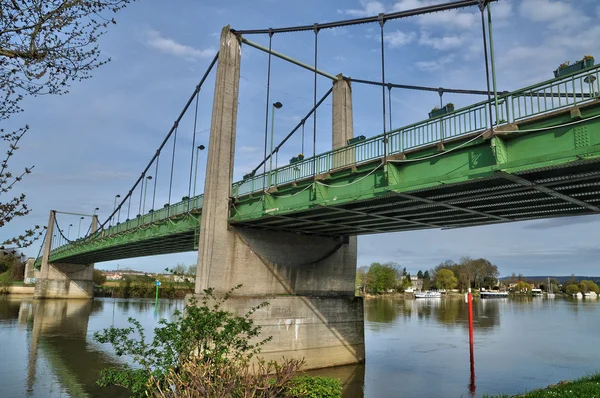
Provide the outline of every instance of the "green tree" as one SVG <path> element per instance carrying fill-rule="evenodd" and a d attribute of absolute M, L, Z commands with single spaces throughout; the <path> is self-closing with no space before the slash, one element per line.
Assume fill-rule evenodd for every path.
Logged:
<path fill-rule="evenodd" d="M 442 268 L 436 272 L 436 282 L 438 288 L 443 289 L 449 290 L 454 288 L 457 284 L 457 280 L 453 272 L 448 269 Z"/>
<path fill-rule="evenodd" d="M 583 293 L 592 292 L 599 293 L 600 289 L 596 283 L 590 280 L 582 280 L 578 285 L 581 292 Z"/>
<path fill-rule="evenodd" d="M 26 95 L 67 94 L 70 82 L 89 78 L 92 71 L 109 61 L 101 58 L 97 43 L 98 37 L 105 33 L 108 26 L 116 21 L 108 16 L 117 12 L 134 0 L 106 0 L 84 1 L 52 0 L 6 0 L 1 3 L 0 12 L 0 122 L 4 122 L 13 115 L 22 112 L 21 102 Z M 11 132 L 0 129 L 0 139 L 6 146 L 6 155 L 0 165 L 0 229 L 16 218 L 27 215 L 31 211 L 25 202 L 26 195 L 22 193 L 13 195 L 12 190 L 34 167 L 26 167 L 22 171 L 14 172 L 8 165 L 18 146 L 19 141 L 29 129 L 27 125 Z M 36 225 L 18 236 L 6 238 L 2 246 L 27 247 L 42 235 L 43 229 Z"/>
<path fill-rule="evenodd" d="M 93 272 L 93 281 L 95 285 L 101 285 L 105 283 L 106 279 L 106 275 L 101 271 L 97 269 L 94 269 Z"/>
<path fill-rule="evenodd" d="M 419 279 L 423 279 L 424 275 L 422 271 L 420 269 L 417 274 L 417 276 Z"/>
<path fill-rule="evenodd" d="M 530 291 L 531 287 L 532 286 L 528 283 L 524 281 L 519 281 L 515 286 L 515 290 L 520 293 L 526 293 Z"/>
<path fill-rule="evenodd" d="M 369 293 L 384 293 L 393 288 L 396 287 L 396 271 L 392 265 L 388 264 L 372 263 L 366 275 L 366 288 Z"/>
<path fill-rule="evenodd" d="M 570 295 L 572 295 L 580 292 L 580 289 L 578 285 L 576 284 L 571 284 L 566 287 L 566 293 Z"/>

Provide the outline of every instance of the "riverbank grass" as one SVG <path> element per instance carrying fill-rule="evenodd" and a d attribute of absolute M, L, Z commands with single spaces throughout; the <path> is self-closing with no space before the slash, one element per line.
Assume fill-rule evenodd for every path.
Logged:
<path fill-rule="evenodd" d="M 520 395 L 514 396 L 521 398 L 573 398 L 596 397 L 600 397 L 600 373 L 589 376 L 573 381 L 563 381 L 555 385 L 552 385 L 544 389 L 536 390 Z M 503 396 L 499 396 L 496 398 L 509 398 L 508 394 Z"/>

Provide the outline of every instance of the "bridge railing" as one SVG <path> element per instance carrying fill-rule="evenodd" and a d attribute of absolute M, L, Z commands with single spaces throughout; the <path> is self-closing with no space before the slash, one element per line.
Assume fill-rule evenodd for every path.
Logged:
<path fill-rule="evenodd" d="M 153 222 L 163 220 L 173 216 L 181 215 L 192 210 L 201 208 L 203 203 L 203 194 L 184 200 L 174 204 L 163 208 L 117 224 L 98 232 L 100 237 L 107 237 L 145 225 L 151 224 Z M 52 254 L 55 255 L 70 249 L 80 244 L 87 243 L 89 238 L 82 238 L 52 250 Z"/>
<path fill-rule="evenodd" d="M 600 65 L 540 83 L 497 97 L 497 115 L 495 98 L 490 103 L 486 100 L 441 116 L 435 117 L 393 130 L 387 133 L 387 155 L 391 155 L 444 141 L 458 137 L 487 130 L 490 126 L 490 112 L 495 125 L 501 125 L 522 120 L 534 116 L 577 105 L 600 98 Z M 256 175 L 233 184 L 233 197 L 259 191 L 269 187 L 310 178 L 339 168 L 371 161 L 384 156 L 384 135 L 380 134 L 355 144 L 320 154 L 313 158 L 307 158 L 301 161 L 281 167 L 269 173 Z"/>
<path fill-rule="evenodd" d="M 233 184 L 232 195 L 237 196 L 261 191 L 269 187 L 312 178 L 339 168 L 369 162 L 383 157 L 385 153 L 392 155 L 466 135 L 485 131 L 490 125 L 490 111 L 495 125 L 501 125 L 600 99 L 600 65 L 598 65 L 511 92 L 497 97 L 497 115 L 495 100 L 490 103 L 486 100 L 457 110 L 453 112 L 396 129 L 370 138 L 363 141 L 280 167 L 269 173 L 253 176 Z M 105 237 L 202 207 L 203 195 L 199 195 L 144 215 L 107 228 L 102 232 Z M 60 252 L 86 240 L 80 240 L 56 249 L 52 253 Z M 387 147 L 384 147 L 384 138 L 387 138 Z"/>

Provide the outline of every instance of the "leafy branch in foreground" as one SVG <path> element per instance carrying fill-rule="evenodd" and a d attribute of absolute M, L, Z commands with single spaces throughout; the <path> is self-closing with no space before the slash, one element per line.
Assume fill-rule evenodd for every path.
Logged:
<path fill-rule="evenodd" d="M 212 397 L 216 396 L 247 397 L 251 396 L 270 397 L 281 396 L 285 386 L 305 362 L 298 360 L 284 360 L 280 363 L 263 361 L 255 357 L 272 338 L 259 338 L 260 326 L 256 326 L 251 318 L 252 314 L 268 305 L 265 301 L 241 316 L 224 310 L 223 305 L 233 292 L 242 286 L 238 285 L 221 297 L 216 296 L 213 289 L 206 289 L 200 304 L 193 298 L 185 308 L 185 315 L 176 310 L 172 321 L 159 320 L 160 327 L 155 328 L 153 342 L 147 342 L 143 327 L 137 320 L 129 318 L 130 328 L 110 328 L 94 334 L 94 338 L 101 343 L 110 343 L 118 356 L 128 355 L 136 366 L 125 365 L 121 368 L 104 369 L 98 382 L 101 386 L 116 385 L 129 389 L 134 396 L 154 395 L 167 397 L 176 396 Z"/>
<path fill-rule="evenodd" d="M 92 1 L 70 0 L 12 0 L 1 2 L 0 11 L 0 122 L 4 122 L 13 115 L 23 111 L 20 105 L 26 95 L 36 96 L 45 94 L 58 95 L 67 93 L 71 82 L 91 78 L 91 72 L 109 61 L 101 57 L 97 41 L 106 32 L 109 25 L 117 22 L 108 15 L 117 13 L 134 0 L 96 0 Z M 0 165 L 0 229 L 14 219 L 29 214 L 30 210 L 25 201 L 26 195 L 21 193 L 6 199 L 6 195 L 25 175 L 30 173 L 33 167 L 26 167 L 23 173 L 12 173 L 7 164 L 18 148 L 17 144 L 29 129 L 27 125 L 10 133 L 0 126 L 0 138 L 7 147 L 6 156 Z M 2 239 L 2 246 L 27 247 L 42 235 L 43 229 L 37 225 L 18 236 Z"/>

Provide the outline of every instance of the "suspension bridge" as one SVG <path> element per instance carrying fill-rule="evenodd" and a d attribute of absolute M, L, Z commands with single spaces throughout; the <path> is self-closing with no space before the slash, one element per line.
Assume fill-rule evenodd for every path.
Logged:
<path fill-rule="evenodd" d="M 223 29 L 218 52 L 159 148 L 129 191 L 103 223 L 93 214 L 88 234 L 72 241 L 59 226 L 58 212 L 51 211 L 45 240 L 36 263 L 42 269 L 36 285 L 36 297 L 92 297 L 91 271 L 95 262 L 197 250 L 199 254 L 196 284 L 197 295 L 210 286 L 223 293 L 240 282 L 244 285 L 230 305 L 232 310 L 246 310 L 268 298 L 272 306 L 255 314 L 265 333 L 275 336 L 276 345 L 265 356 L 289 355 L 305 357 L 309 368 L 364 361 L 364 341 L 362 327 L 362 300 L 353 296 L 356 267 L 356 235 L 434 228 L 455 228 L 556 217 L 598 214 L 600 175 L 600 68 L 587 61 L 578 68 L 556 73 L 556 77 L 518 90 L 498 92 L 495 80 L 491 1 L 463 0 L 368 18 L 279 29 L 245 30 Z M 474 6 L 480 9 L 487 90 L 437 88 L 390 83 L 385 77 L 384 24 L 390 20 Z M 241 45 L 268 53 L 264 148 L 264 159 L 240 181 L 232 182 L 240 74 Z M 365 23 L 379 23 L 381 35 L 381 81 L 348 78 L 318 69 L 318 34 L 320 30 Z M 192 142 L 188 193 L 181 201 L 171 204 L 176 140 L 182 117 L 195 106 L 194 133 L 200 90 L 216 65 L 216 73 L 204 195 L 192 194 L 192 169 L 197 157 L 195 134 Z M 268 152 L 271 58 L 279 58 L 314 73 L 313 106 L 291 132 Z M 441 102 L 444 92 L 486 95 L 486 100 L 457 110 L 447 105 L 431 112 L 427 120 L 391 129 L 391 89 L 437 91 Z M 273 160 L 292 135 L 304 132 L 306 124 L 328 97 L 332 103 L 332 151 L 316 154 L 317 123 L 313 123 L 313 155 L 293 157 L 287 165 L 272 168 Z M 374 127 L 372 137 L 353 136 L 352 87 L 358 84 L 378 85 L 382 91 L 382 128 Z M 272 49 L 273 36 L 300 31 L 314 31 L 314 64 L 308 65 Z M 169 203 L 156 210 L 156 177 L 152 189 L 151 211 L 145 212 L 150 173 L 158 174 L 160 160 L 170 155 Z M 329 78 L 332 87 L 318 98 L 316 78 Z M 254 35 L 269 35 L 268 48 L 255 43 L 248 38 Z M 138 201 L 138 216 L 130 218 L 132 200 Z M 128 216 L 121 223 L 121 212 Z"/>

